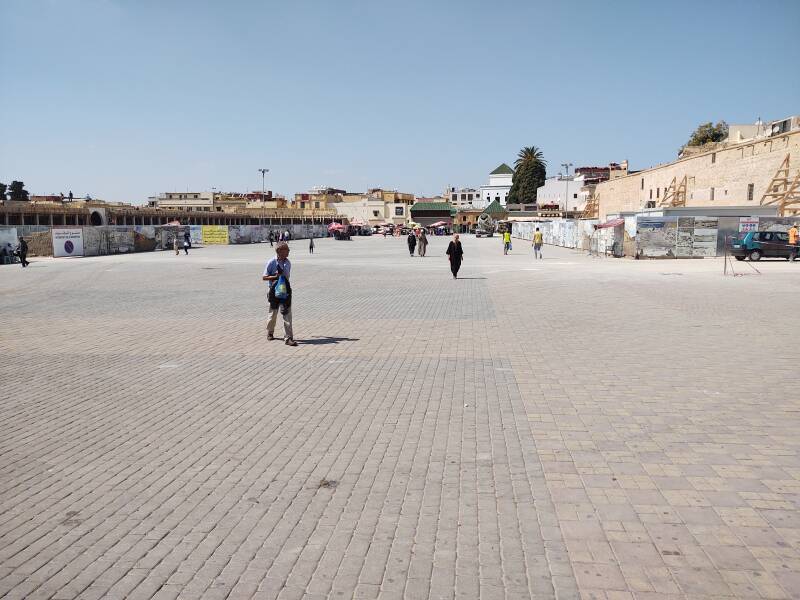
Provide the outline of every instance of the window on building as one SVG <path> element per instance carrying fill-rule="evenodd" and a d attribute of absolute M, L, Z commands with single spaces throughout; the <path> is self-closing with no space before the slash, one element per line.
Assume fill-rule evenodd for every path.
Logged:
<path fill-rule="evenodd" d="M 644 188 L 644 180 L 642 177 L 641 182 L 641 190 L 645 189 Z"/>
<path fill-rule="evenodd" d="M 573 199 L 577 199 L 578 198 L 578 194 L 576 193 L 574 194 L 573 195 Z"/>
<path fill-rule="evenodd" d="M 199 198 L 199 196 L 200 195 L 196 194 L 194 196 L 195 199 Z"/>
<path fill-rule="evenodd" d="M 404 214 L 404 207 L 400 206 L 396 206 L 398 207 L 395 207 L 395 216 L 403 216 Z"/>
<path fill-rule="evenodd" d="M 753 201 L 754 193 L 754 185 L 755 184 L 751 183 L 747 185 L 747 201 L 749 202 Z"/>
<path fill-rule="evenodd" d="M 653 191 L 652 188 L 649 191 L 649 197 L 651 200 L 653 196 L 652 191 Z"/>
<path fill-rule="evenodd" d="M 711 163 L 714 164 L 715 164 L 716 160 L 716 153 L 712 153 L 711 158 Z"/>
<path fill-rule="evenodd" d="M 655 208 L 655 201 L 647 201 L 645 204 L 645 208 Z"/>
<path fill-rule="evenodd" d="M 656 188 L 656 198 L 659 198 L 660 196 L 660 188 Z"/>
<path fill-rule="evenodd" d="M 709 197 L 710 201 L 714 201 L 715 193 L 715 189 L 716 188 L 712 187 L 710 189 L 710 195 Z"/>
<path fill-rule="evenodd" d="M 455 203 L 458 199 L 458 195 L 456 194 L 452 194 L 451 201 Z"/>
<path fill-rule="evenodd" d="M 314 207 L 315 209 L 319 209 L 320 208 L 320 204 L 319 201 L 315 201 L 314 203 Z"/>
<path fill-rule="evenodd" d="M 461 196 L 461 201 L 466 200 L 466 194 L 462 193 Z"/>
<path fill-rule="evenodd" d="M 375 210 L 373 212 L 373 216 L 376 217 L 380 216 L 379 215 L 379 211 Z"/>

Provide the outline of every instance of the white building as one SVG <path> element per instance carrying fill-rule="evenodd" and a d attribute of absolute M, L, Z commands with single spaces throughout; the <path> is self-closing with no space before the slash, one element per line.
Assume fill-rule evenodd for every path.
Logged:
<path fill-rule="evenodd" d="M 462 188 L 458 189 L 454 187 L 450 187 L 444 196 L 451 205 L 452 206 L 458 209 L 467 209 L 476 207 L 481 204 L 481 195 L 480 191 L 470 188 Z"/>
<path fill-rule="evenodd" d="M 484 208 L 497 199 L 503 207 L 507 204 L 507 197 L 512 185 L 512 181 L 514 170 L 506 164 L 504 162 L 489 174 L 489 184 L 480 187 L 480 199 L 473 205 L 477 208 Z"/>
<path fill-rule="evenodd" d="M 537 189 L 537 204 L 540 209 L 544 206 L 558 206 L 559 210 L 576 211 L 580 211 L 584 209 L 589 192 L 581 190 L 585 184 L 585 178 L 582 174 L 577 176 L 557 176 L 546 179 L 544 185 Z"/>

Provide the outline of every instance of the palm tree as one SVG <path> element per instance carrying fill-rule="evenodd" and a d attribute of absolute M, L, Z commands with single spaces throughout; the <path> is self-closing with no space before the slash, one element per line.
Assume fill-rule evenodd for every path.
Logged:
<path fill-rule="evenodd" d="M 529 146 L 521 149 L 518 154 L 518 157 L 515 162 L 515 168 L 519 168 L 522 164 L 541 166 L 542 168 L 546 168 L 547 164 L 546 160 L 544 159 L 542 151 L 536 146 Z"/>
<path fill-rule="evenodd" d="M 529 146 L 521 149 L 515 162 L 515 170 L 512 181 L 512 185 L 507 198 L 507 203 L 517 203 L 536 202 L 537 190 L 544 182 L 546 175 L 546 161 L 541 150 L 535 146 Z"/>

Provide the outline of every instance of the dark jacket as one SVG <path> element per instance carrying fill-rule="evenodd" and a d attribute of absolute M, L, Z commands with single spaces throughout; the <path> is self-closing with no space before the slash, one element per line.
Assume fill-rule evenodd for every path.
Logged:
<path fill-rule="evenodd" d="M 409 247 L 413 247 L 416 246 L 417 240 L 417 239 L 414 233 L 413 232 L 409 234 L 407 238 L 407 242 Z"/>
<path fill-rule="evenodd" d="M 459 242 L 450 241 L 446 253 L 450 257 L 450 261 L 455 260 L 459 262 L 461 261 L 464 253 L 462 247 L 460 240 Z"/>

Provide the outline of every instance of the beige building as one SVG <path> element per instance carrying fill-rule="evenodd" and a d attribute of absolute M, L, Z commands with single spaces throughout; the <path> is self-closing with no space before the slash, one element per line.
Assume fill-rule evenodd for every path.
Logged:
<path fill-rule="evenodd" d="M 192 212 L 241 213 L 262 210 L 287 208 L 286 199 L 281 196 L 273 196 L 269 190 L 264 196 L 261 191 L 248 193 L 210 192 L 173 192 L 163 193 L 148 199 L 148 206 L 154 208 Z"/>
<path fill-rule="evenodd" d="M 331 208 L 333 204 L 343 201 L 343 196 L 347 192 L 334 188 L 313 188 L 310 192 L 304 193 L 296 193 L 294 196 L 294 205 L 296 208 L 317 210 L 321 210 Z"/>
<path fill-rule="evenodd" d="M 351 222 L 356 221 L 362 221 L 370 225 L 378 225 L 385 222 L 397 224 L 403 224 L 410 220 L 410 208 L 414 202 L 414 194 L 398 192 L 394 190 L 385 190 L 378 188 L 374 188 L 365 193 L 345 193 L 340 196 L 340 201 L 329 205 Z"/>
<path fill-rule="evenodd" d="M 187 211 L 188 212 L 213 212 L 214 208 L 215 192 L 190 192 L 171 192 L 163 193 L 153 197 L 148 198 L 148 206 L 156 208 Z"/>
<path fill-rule="evenodd" d="M 781 188 L 788 188 L 800 170 L 800 128 L 785 133 L 752 139 L 684 157 L 673 162 L 612 179 L 597 185 L 595 192 L 601 220 L 611 214 L 673 205 L 694 207 L 759 206 L 763 197 L 785 160 L 789 159 L 788 183 L 776 186 L 776 193 Z"/>

